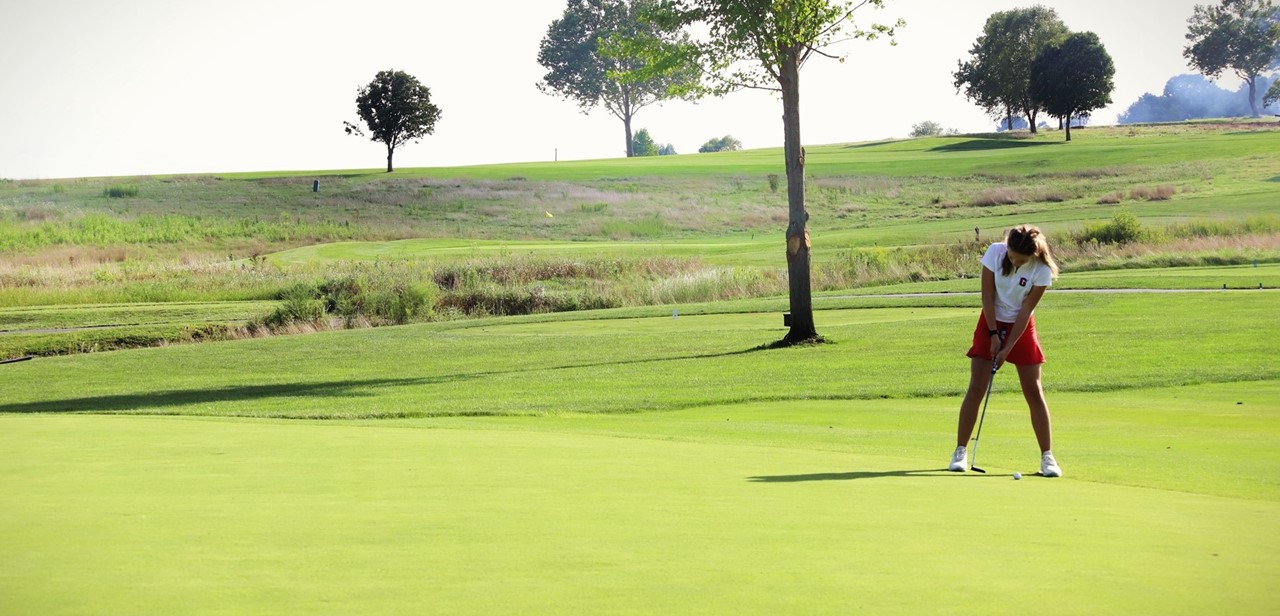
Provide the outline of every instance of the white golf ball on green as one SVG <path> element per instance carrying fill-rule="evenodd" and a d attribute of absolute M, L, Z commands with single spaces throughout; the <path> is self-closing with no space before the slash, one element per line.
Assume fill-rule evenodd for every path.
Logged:
<path fill-rule="evenodd" d="M 1020 472 L 1015 472 L 1012 477 L 1016 480 L 1020 480 L 1022 476 Z"/>

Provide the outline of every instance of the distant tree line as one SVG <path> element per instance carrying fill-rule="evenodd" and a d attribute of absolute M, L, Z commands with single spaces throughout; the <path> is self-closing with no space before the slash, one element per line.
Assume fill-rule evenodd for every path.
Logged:
<path fill-rule="evenodd" d="M 643 128 L 636 132 L 632 140 L 631 155 L 636 157 L 645 156 L 673 155 L 677 153 L 673 145 L 669 144 L 659 144 L 654 141 L 647 129 Z"/>
<path fill-rule="evenodd" d="M 1253 110 L 1248 103 L 1248 84 L 1243 84 L 1234 92 L 1223 89 L 1200 74 L 1186 74 L 1173 77 L 1167 81 L 1161 94 L 1145 93 L 1118 116 L 1118 124 L 1185 121 L 1191 119 L 1230 117 L 1239 117 L 1251 115 Z M 1280 90 L 1280 79 L 1260 77 L 1257 84 L 1258 90 L 1270 86 L 1274 90 Z M 1273 100 L 1264 104 L 1262 110 L 1271 113 L 1280 113 L 1280 106 Z"/>

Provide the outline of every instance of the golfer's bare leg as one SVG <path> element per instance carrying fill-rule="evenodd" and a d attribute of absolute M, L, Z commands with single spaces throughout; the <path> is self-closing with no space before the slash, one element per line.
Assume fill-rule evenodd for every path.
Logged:
<path fill-rule="evenodd" d="M 1023 365 L 1017 367 L 1022 389 L 1029 409 L 1032 424 L 1041 452 L 1047 451 L 1052 448 L 1051 419 L 1041 382 L 1041 365 Z"/>
<path fill-rule="evenodd" d="M 960 408 L 957 435 L 957 446 L 964 446 L 968 443 L 972 433 L 991 378 L 991 361 L 983 358 L 971 358 L 971 374 L 969 386 Z"/>

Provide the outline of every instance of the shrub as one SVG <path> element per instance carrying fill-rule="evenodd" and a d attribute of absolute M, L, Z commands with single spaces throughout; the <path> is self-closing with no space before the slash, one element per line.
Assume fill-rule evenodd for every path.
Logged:
<path fill-rule="evenodd" d="M 777 174 L 769 174 L 767 177 L 770 189 L 772 193 L 777 193 L 780 185 L 780 176 Z"/>
<path fill-rule="evenodd" d="M 277 328 L 295 323 L 311 323 L 323 319 L 325 315 L 325 303 L 318 298 L 319 292 L 315 286 L 303 284 L 298 284 L 281 293 L 282 303 L 269 315 L 263 319 L 263 323 L 272 328 Z"/>
<path fill-rule="evenodd" d="M 1104 244 L 1125 244 L 1140 241 L 1147 235 L 1137 217 L 1128 212 L 1120 212 L 1109 222 L 1088 224 L 1077 234 L 1072 239 L 1079 244 L 1093 243 Z"/>
<path fill-rule="evenodd" d="M 699 149 L 699 153 L 704 153 L 726 151 L 736 151 L 742 149 L 742 142 L 730 135 L 726 135 L 721 138 L 712 138 L 702 145 Z"/>
<path fill-rule="evenodd" d="M 1129 195 L 1130 199 L 1137 200 L 1158 201 L 1167 200 L 1175 194 L 1176 190 L 1173 186 L 1167 185 L 1162 185 L 1156 187 L 1148 188 L 1142 187 L 1131 189 Z"/>
<path fill-rule="evenodd" d="M 925 121 L 917 124 L 913 124 L 910 136 L 914 138 L 932 136 L 950 136 L 959 134 L 957 130 L 944 128 L 941 124 L 933 121 Z"/>
<path fill-rule="evenodd" d="M 111 186 L 103 190 L 103 196 L 110 198 L 117 198 L 136 197 L 138 193 L 138 188 L 135 186 Z"/>
<path fill-rule="evenodd" d="M 986 191 L 971 200 L 971 205 L 978 207 L 982 207 L 998 205 L 1011 205 L 1021 203 L 1024 199 L 1024 195 L 1020 189 L 1008 187 L 1001 187 Z"/>

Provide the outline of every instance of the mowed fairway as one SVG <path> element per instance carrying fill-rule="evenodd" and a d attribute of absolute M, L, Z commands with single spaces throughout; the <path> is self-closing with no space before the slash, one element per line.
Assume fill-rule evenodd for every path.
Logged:
<path fill-rule="evenodd" d="M 823 302 L 817 324 L 836 344 L 782 351 L 756 348 L 781 335 L 778 311 L 670 316 L 658 309 L 435 324 L 43 359 L 0 367 L 0 508 L 0 612 L 20 614 L 513 613 L 1209 613 L 1271 613 L 1280 601 L 1273 579 L 1280 570 L 1280 450 L 1280 371 L 1275 364 L 1276 296 L 1267 291 L 1184 294 L 1048 295 L 1038 315 L 1050 362 L 1045 369 L 1064 479 L 1037 478 L 1034 440 L 1011 372 L 1000 373 L 977 455 L 988 475 L 943 473 L 968 364 L 962 354 L 976 312 L 971 298 L 847 299 Z"/>

